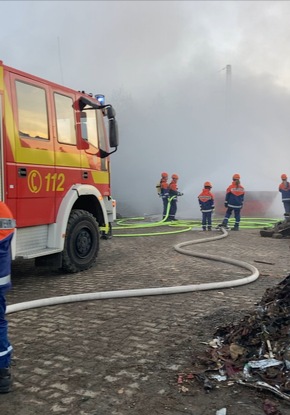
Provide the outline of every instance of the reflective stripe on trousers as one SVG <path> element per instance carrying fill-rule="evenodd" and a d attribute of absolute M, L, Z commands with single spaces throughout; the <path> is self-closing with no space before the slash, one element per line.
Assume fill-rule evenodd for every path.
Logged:
<path fill-rule="evenodd" d="M 0 368 L 5 368 L 9 366 L 10 364 L 11 358 L 11 354 L 13 349 L 8 339 L 8 324 L 6 318 L 5 320 L 6 307 L 5 294 L 1 289 L 0 292 Z"/>

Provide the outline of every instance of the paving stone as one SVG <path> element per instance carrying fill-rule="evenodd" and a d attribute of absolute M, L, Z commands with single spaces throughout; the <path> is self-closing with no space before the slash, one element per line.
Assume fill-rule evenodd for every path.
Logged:
<path fill-rule="evenodd" d="M 182 368 L 190 367 L 193 352 L 203 342 L 208 341 L 216 326 L 226 316 L 233 319 L 245 312 L 251 312 L 266 290 L 281 281 L 290 272 L 289 253 L 289 240 L 283 239 L 261 238 L 258 230 L 242 230 L 221 240 L 199 245 L 192 245 L 187 249 L 242 260 L 256 266 L 262 274 L 255 282 L 233 288 L 157 296 L 135 297 L 79 302 L 22 311 L 8 315 L 10 338 L 14 348 L 14 391 L 4 398 L 0 396 L 1 413 L 8 415 L 43 415 L 68 413 L 72 415 L 129 415 L 139 413 L 141 402 L 147 402 L 150 409 L 142 414 L 156 413 L 151 410 L 157 395 L 164 414 L 175 415 L 191 412 L 185 410 L 180 393 L 176 392 L 176 373 Z M 178 254 L 172 247 L 178 243 L 201 238 L 201 232 L 192 231 L 180 234 L 130 238 L 116 238 L 103 242 L 96 266 L 85 272 L 69 275 L 43 268 L 34 268 L 34 261 L 17 261 L 12 264 L 13 288 L 6 297 L 9 305 L 44 298 L 82 293 L 197 284 L 232 280 L 249 276 L 251 271 L 231 265 Z M 25 410 L 15 410 L 17 402 L 24 402 Z M 235 415 L 245 414 L 245 407 L 241 405 L 240 413 L 236 407 Z M 271 262 L 275 265 L 254 262 L 255 260 Z"/>

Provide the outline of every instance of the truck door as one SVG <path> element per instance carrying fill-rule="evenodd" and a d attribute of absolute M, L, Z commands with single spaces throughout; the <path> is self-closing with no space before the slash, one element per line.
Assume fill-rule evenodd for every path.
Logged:
<path fill-rule="evenodd" d="M 104 126 L 102 110 L 84 110 L 86 123 L 87 139 L 89 146 L 87 150 L 83 150 L 82 164 L 83 178 L 87 177 L 87 183 L 97 186 L 103 195 L 110 195 L 109 184 L 108 158 L 101 159 L 97 154 L 99 149 L 107 150 L 107 140 L 106 131 Z"/>
<path fill-rule="evenodd" d="M 77 146 L 76 111 L 75 113 L 74 104 L 76 100 L 75 94 L 67 90 L 63 90 L 60 88 L 54 87 L 52 91 L 52 104 L 53 117 L 55 121 L 54 131 L 55 143 L 55 161 L 56 167 L 55 176 L 52 181 L 55 183 L 56 203 L 56 207 L 58 208 L 64 196 L 73 185 L 81 183 L 81 153 Z"/>
<path fill-rule="evenodd" d="M 6 134 L 11 146 L 11 160 L 7 160 L 7 173 L 10 174 L 9 182 L 16 181 L 15 189 L 9 189 L 9 196 L 16 198 L 16 215 L 18 227 L 50 224 L 55 221 L 55 188 L 49 179 L 55 175 L 55 156 L 51 116 L 50 90 L 48 85 L 33 78 L 27 78 L 20 74 L 10 72 L 10 86 L 12 102 L 12 112 L 14 116 L 13 124 L 14 134 Z M 17 176 L 12 179 L 12 175 Z"/>

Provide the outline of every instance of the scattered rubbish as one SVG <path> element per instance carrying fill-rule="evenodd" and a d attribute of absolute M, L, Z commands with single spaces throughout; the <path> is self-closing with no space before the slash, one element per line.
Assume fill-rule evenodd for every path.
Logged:
<path fill-rule="evenodd" d="M 240 322 L 223 327 L 219 327 L 214 334 L 213 340 L 208 343 L 208 347 L 203 354 L 195 357 L 193 364 L 193 379 L 203 383 L 203 387 L 208 392 L 217 387 L 215 382 L 223 382 L 229 386 L 234 382 L 245 386 L 270 391 L 290 403 L 290 290 L 290 274 L 284 280 L 274 287 L 267 289 L 255 311 L 242 318 Z M 266 415 L 271 414 L 269 402 L 265 407 Z M 276 409 L 273 415 L 279 415 Z M 223 413 L 217 412 L 218 415 Z"/>
<path fill-rule="evenodd" d="M 273 359 L 262 359 L 264 360 L 253 361 L 249 361 L 246 366 L 248 366 L 252 368 L 258 368 L 262 370 L 268 367 L 271 367 L 281 365 L 283 364 L 283 362 L 279 360 Z"/>
<path fill-rule="evenodd" d="M 260 231 L 260 235 L 263 237 L 272 237 L 277 239 L 290 236 L 290 218 L 289 216 L 285 216 L 285 220 L 283 221 L 279 221 L 272 227 L 265 227 Z"/>
<path fill-rule="evenodd" d="M 182 386 L 180 390 L 180 391 L 184 393 L 188 392 L 189 389 L 187 387 L 183 386 Z"/>
<path fill-rule="evenodd" d="M 231 344 L 230 347 L 230 353 L 232 360 L 237 360 L 239 356 L 242 356 L 245 352 L 245 351 L 244 347 L 242 347 L 236 344 Z"/>
<path fill-rule="evenodd" d="M 220 375 L 214 374 L 209 377 L 212 379 L 214 379 L 220 381 L 225 381 L 227 380 L 227 376 L 225 375 Z"/>
<path fill-rule="evenodd" d="M 182 384 L 183 382 L 183 376 L 182 375 L 178 375 L 178 379 L 177 382 L 178 384 Z"/>
<path fill-rule="evenodd" d="M 204 384 L 203 385 L 204 388 L 207 392 L 215 388 L 214 387 L 214 386 L 206 376 L 202 374 L 198 374 L 200 375 L 197 375 L 197 379 Z"/>
<path fill-rule="evenodd" d="M 221 347 L 222 343 L 220 338 L 216 338 L 214 339 L 208 343 L 211 347 L 216 348 Z"/>
<path fill-rule="evenodd" d="M 284 362 L 286 366 L 287 369 L 290 370 L 290 344 L 286 349 L 283 355 Z"/>
<path fill-rule="evenodd" d="M 258 260 L 254 260 L 254 262 L 259 263 L 270 265 L 275 265 L 275 263 L 264 261 Z"/>
<path fill-rule="evenodd" d="M 217 411 L 216 410 L 216 415 L 226 415 L 227 410 L 225 409 L 227 408 L 223 408 L 221 409 Z"/>
<path fill-rule="evenodd" d="M 263 409 L 266 415 L 282 415 L 280 411 L 277 409 L 277 405 L 273 402 L 268 399 L 266 399 L 263 405 Z"/>
<path fill-rule="evenodd" d="M 272 392 L 281 398 L 285 399 L 288 402 L 290 402 L 290 396 L 286 394 L 281 392 L 277 387 L 274 387 L 264 382 L 260 381 L 259 381 L 252 383 L 245 382 L 240 380 L 241 381 L 238 381 L 239 384 L 250 387 L 253 387 L 257 389 L 263 389 Z"/>
<path fill-rule="evenodd" d="M 270 360 L 271 359 L 275 356 L 274 355 L 272 349 L 271 343 L 270 342 L 268 338 L 266 341 L 269 353 Z"/>

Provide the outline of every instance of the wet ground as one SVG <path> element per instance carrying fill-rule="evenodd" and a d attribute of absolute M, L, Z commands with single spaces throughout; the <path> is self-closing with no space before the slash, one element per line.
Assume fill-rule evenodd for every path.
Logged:
<path fill-rule="evenodd" d="M 191 250 L 245 261 L 259 268 L 260 277 L 250 284 L 229 288 L 178 294 L 86 301 L 19 311 L 8 315 L 11 342 L 14 347 L 13 371 L 14 381 L 13 391 L 9 394 L 0 396 L 1 413 L 8 415 L 64 414 L 77 415 L 129 415 L 133 414 L 150 415 L 156 414 L 181 415 L 215 415 L 218 410 L 226 407 L 228 415 L 265 415 L 263 407 L 267 398 L 276 404 L 281 414 L 286 415 L 290 413 L 290 404 L 266 391 L 246 387 L 235 383 L 230 384 L 221 382 L 218 388 L 208 391 L 202 383 L 184 376 L 192 371 L 194 362 L 207 346 L 218 327 L 239 321 L 244 315 L 253 312 L 266 290 L 281 282 L 289 273 L 289 239 L 262 238 L 257 230 L 242 230 L 238 232 L 229 232 L 227 238 L 187 247 Z M 138 237 L 116 237 L 107 241 L 102 240 L 98 263 L 89 271 L 71 275 L 64 275 L 52 270 L 34 267 L 34 261 L 18 261 L 13 264 L 13 289 L 7 297 L 9 305 L 43 298 L 95 292 L 151 288 L 229 281 L 249 276 L 251 272 L 245 269 L 224 263 L 182 255 L 174 250 L 173 246 L 182 242 L 208 237 L 210 233 L 194 230 L 186 233 Z M 183 375 L 183 383 L 178 383 L 179 375 Z M 217 231 L 210 235 L 219 235 Z"/>

